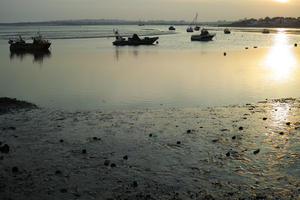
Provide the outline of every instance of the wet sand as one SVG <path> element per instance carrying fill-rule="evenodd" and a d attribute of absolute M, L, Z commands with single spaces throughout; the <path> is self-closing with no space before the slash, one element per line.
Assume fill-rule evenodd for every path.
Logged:
<path fill-rule="evenodd" d="M 243 105 L 182 109 L 107 111 L 68 111 L 45 108 L 18 111 L 0 115 L 0 139 L 1 143 L 0 162 L 0 199 L 6 200 L 33 199 L 133 199 L 300 199 L 300 99 L 277 99 Z M 9 147 L 9 152 L 2 150 L 6 143 Z"/>

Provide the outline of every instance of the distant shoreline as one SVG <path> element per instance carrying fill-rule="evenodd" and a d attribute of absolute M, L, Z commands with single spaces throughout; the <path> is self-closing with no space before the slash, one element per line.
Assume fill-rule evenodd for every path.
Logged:
<path fill-rule="evenodd" d="M 0 23 L 0 26 L 29 26 L 27 25 L 36 26 L 70 26 L 79 25 L 83 26 L 94 25 L 147 25 L 190 25 L 191 22 L 182 20 L 161 20 L 139 21 L 134 21 L 120 20 L 116 20 L 94 19 L 96 20 L 91 19 L 87 19 L 85 20 L 67 20 L 51 21 L 29 22 L 22 22 L 4 23 Z M 233 22 L 216 21 L 218 22 L 200 22 L 197 24 L 202 25 L 217 25 L 231 23 Z"/>
<path fill-rule="evenodd" d="M 300 28 L 300 24 L 299 26 L 269 26 L 265 25 L 257 26 L 259 25 L 254 26 L 248 25 L 219 25 L 219 27 L 234 27 L 249 28 Z"/>
<path fill-rule="evenodd" d="M 257 19 L 252 18 L 250 19 L 245 18 L 245 19 L 228 24 L 225 26 L 234 27 L 256 27 L 275 28 L 300 28 L 300 17 L 296 18 L 288 17 L 275 17 L 273 18 L 267 17 L 263 18 Z"/>

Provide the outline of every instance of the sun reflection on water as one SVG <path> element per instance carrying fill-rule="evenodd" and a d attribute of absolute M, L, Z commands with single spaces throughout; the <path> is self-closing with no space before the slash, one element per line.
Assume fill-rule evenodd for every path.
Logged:
<path fill-rule="evenodd" d="M 290 106 L 287 102 L 286 104 L 274 104 L 273 107 L 275 111 L 276 112 L 271 112 L 272 116 L 273 119 L 271 120 L 275 123 L 286 121 L 289 117 Z"/>
<path fill-rule="evenodd" d="M 271 79 L 278 82 L 283 82 L 288 81 L 291 77 L 292 72 L 294 69 L 296 65 L 296 59 L 293 53 L 291 44 L 290 46 L 289 43 L 289 39 L 287 34 L 285 33 L 283 29 L 278 29 L 278 33 L 274 36 L 274 43 L 269 52 L 263 63 L 263 65 L 267 68 L 270 73 L 270 79 Z"/>

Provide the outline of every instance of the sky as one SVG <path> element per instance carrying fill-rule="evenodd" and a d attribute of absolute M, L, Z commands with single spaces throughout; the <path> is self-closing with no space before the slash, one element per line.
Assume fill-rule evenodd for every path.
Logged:
<path fill-rule="evenodd" d="M 55 20 L 82 19 L 113 19 L 136 20 L 191 20 L 198 12 L 198 21 L 236 20 L 244 18 L 257 18 L 269 16 L 272 17 L 279 16 L 300 17 L 300 0 L 0 0 L 0 22 L 48 21 Z M 289 1 L 283 3 L 278 1 Z"/>

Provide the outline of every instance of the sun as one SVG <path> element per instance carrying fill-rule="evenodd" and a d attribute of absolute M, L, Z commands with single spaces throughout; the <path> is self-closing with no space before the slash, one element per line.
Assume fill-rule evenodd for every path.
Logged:
<path fill-rule="evenodd" d="M 289 1 L 290 0 L 274 0 L 281 3 L 285 3 Z"/>

